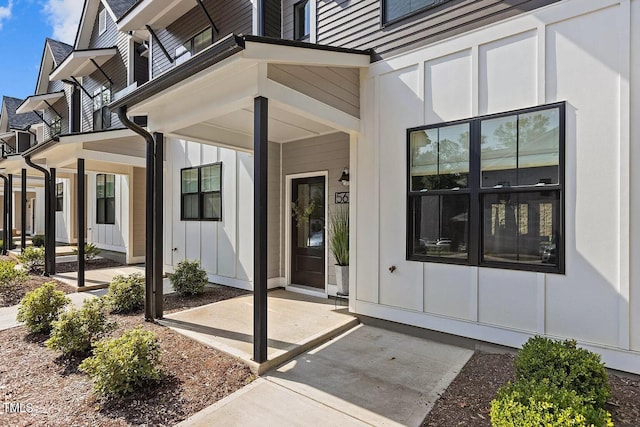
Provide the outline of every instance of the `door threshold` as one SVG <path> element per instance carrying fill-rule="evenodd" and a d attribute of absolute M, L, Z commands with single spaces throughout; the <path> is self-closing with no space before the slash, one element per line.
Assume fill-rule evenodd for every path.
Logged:
<path fill-rule="evenodd" d="M 294 284 L 290 284 L 285 286 L 285 290 L 306 295 L 324 298 L 328 298 L 327 291 L 321 289 L 303 285 Z"/>

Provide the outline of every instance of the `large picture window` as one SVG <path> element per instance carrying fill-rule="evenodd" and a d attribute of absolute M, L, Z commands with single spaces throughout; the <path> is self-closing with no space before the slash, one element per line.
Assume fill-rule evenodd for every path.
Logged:
<path fill-rule="evenodd" d="M 109 174 L 98 174 L 96 178 L 96 224 L 115 224 L 115 175 Z"/>
<path fill-rule="evenodd" d="M 407 257 L 411 260 L 454 263 L 550 272 L 563 272 L 564 112 L 564 102 L 517 111 L 424 127 L 408 129 L 408 250 Z"/>
<path fill-rule="evenodd" d="M 190 168 L 182 169 L 181 174 L 181 219 L 184 221 L 221 221 L 222 217 L 221 176 L 222 164 L 220 163 L 213 164 Z"/>
<path fill-rule="evenodd" d="M 434 7 L 449 0 L 382 0 L 382 12 L 383 10 L 382 20 L 384 24 L 388 24 L 422 11 L 431 7 Z"/>

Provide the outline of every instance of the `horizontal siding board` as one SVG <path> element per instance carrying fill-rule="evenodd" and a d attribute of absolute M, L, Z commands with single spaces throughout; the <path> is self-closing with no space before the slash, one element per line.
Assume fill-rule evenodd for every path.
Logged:
<path fill-rule="evenodd" d="M 115 46 L 117 42 L 119 32 L 110 14 L 106 12 L 106 22 L 107 20 L 106 30 L 103 34 L 99 35 L 99 15 L 104 8 L 104 6 L 101 1 L 95 19 L 89 44 L 90 49 L 110 47 Z"/>
<path fill-rule="evenodd" d="M 219 34 L 214 34 L 214 42 L 231 33 L 251 34 L 253 23 L 253 9 L 251 0 L 205 0 L 204 4 L 219 30 Z M 154 29 L 161 42 L 171 57 L 175 57 L 175 50 L 197 34 L 210 26 L 209 21 L 199 6 L 195 5 L 191 10 L 165 28 Z M 153 76 L 155 77 L 173 67 L 172 63 L 166 57 L 157 43 L 152 43 Z"/>
<path fill-rule="evenodd" d="M 559 1 L 560 0 L 452 0 L 383 28 L 381 21 L 381 0 L 345 0 L 334 2 L 318 1 L 318 43 L 349 48 L 364 49 L 373 48 L 379 57 L 383 58 L 495 22 L 499 21 L 518 14 Z M 283 26 L 285 38 L 292 38 L 292 31 L 288 32 L 287 22 L 292 19 L 292 11 L 286 10 Z M 282 3 L 287 5 L 287 0 Z"/>

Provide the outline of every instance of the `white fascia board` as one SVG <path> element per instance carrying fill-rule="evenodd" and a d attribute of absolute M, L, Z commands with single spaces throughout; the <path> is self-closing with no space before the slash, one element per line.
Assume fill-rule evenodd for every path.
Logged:
<path fill-rule="evenodd" d="M 119 129 L 121 130 L 105 131 L 67 135 L 59 136 L 59 144 L 72 144 L 96 142 L 108 142 L 115 139 L 128 138 L 137 136 L 139 135 L 129 129 Z"/>
<path fill-rule="evenodd" d="M 355 68 L 367 68 L 370 64 L 370 56 L 363 54 L 330 51 L 321 49 L 307 48 L 266 43 L 246 41 L 245 48 L 242 53 L 244 58 L 254 60 L 270 63 L 315 66 L 346 67 Z"/>
<path fill-rule="evenodd" d="M 83 50 L 73 51 L 49 76 L 50 81 L 61 80 L 72 77 L 78 77 L 88 75 L 95 71 L 95 67 L 90 60 L 92 59 L 100 66 L 104 65 L 107 61 L 117 54 L 117 47 L 97 49 Z"/>

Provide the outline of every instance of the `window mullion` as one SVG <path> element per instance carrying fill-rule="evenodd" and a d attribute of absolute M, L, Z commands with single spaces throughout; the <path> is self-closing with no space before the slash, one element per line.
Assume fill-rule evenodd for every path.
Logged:
<path fill-rule="evenodd" d="M 472 265 L 479 265 L 481 257 L 480 251 L 482 247 L 481 242 L 482 231 L 481 210 L 481 203 L 479 190 L 481 182 L 480 177 L 480 158 L 481 148 L 480 144 L 481 140 L 480 122 L 474 119 L 470 124 L 470 135 L 469 148 L 470 152 L 469 159 L 469 187 L 470 191 L 469 210 L 469 219 L 468 223 L 469 231 L 469 263 Z"/>

